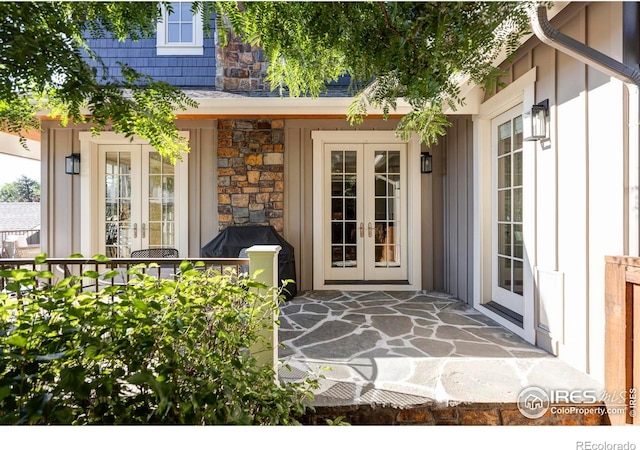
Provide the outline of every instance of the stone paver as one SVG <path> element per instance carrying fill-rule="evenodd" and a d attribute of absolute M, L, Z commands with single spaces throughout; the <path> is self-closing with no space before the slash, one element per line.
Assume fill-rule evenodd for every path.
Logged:
<path fill-rule="evenodd" d="M 515 403 L 521 390 L 531 385 L 549 389 L 603 389 L 595 380 L 529 343 L 467 305 L 446 294 L 429 292 L 364 292 L 308 291 L 281 306 L 280 359 L 292 369 L 280 368 L 280 380 L 301 380 L 311 374 L 322 375 L 314 402 L 315 406 L 338 406 L 380 404 L 402 407 L 433 402 L 443 405 L 465 403 Z"/>

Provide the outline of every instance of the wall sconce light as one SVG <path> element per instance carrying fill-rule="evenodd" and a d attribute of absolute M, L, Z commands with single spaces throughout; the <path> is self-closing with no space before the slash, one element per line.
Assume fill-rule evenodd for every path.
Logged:
<path fill-rule="evenodd" d="M 426 152 L 422 152 L 420 155 L 421 159 L 421 173 L 432 173 L 432 156 L 430 153 Z"/>
<path fill-rule="evenodd" d="M 65 158 L 65 173 L 71 175 L 80 174 L 80 153 L 73 153 Z"/>
<path fill-rule="evenodd" d="M 546 122 L 546 118 L 548 114 L 549 104 L 549 100 L 545 99 L 539 103 L 532 106 L 531 111 L 528 111 L 523 114 L 523 122 L 524 141 L 538 141 L 547 137 Z"/>

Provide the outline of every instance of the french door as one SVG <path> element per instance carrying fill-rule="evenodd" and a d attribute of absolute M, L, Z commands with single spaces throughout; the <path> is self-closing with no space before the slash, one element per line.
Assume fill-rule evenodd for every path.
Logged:
<path fill-rule="evenodd" d="M 129 257 L 133 249 L 166 247 L 177 248 L 179 227 L 177 203 L 180 197 L 176 195 L 177 169 L 166 160 L 149 145 L 119 145 L 103 144 L 98 146 L 100 182 L 98 186 L 99 212 L 99 220 L 98 243 L 99 251 L 109 257 Z"/>
<path fill-rule="evenodd" d="M 493 247 L 492 270 L 493 277 L 492 300 L 504 307 L 522 316 L 524 309 L 523 289 L 524 285 L 523 192 L 523 135 L 522 106 L 520 105 L 499 116 L 492 121 L 493 195 Z"/>
<path fill-rule="evenodd" d="M 407 248 L 407 210 L 406 143 L 373 143 L 369 144 L 351 143 L 342 144 L 326 143 L 323 150 L 323 194 L 322 216 L 324 281 L 378 282 L 407 280 L 408 253 Z"/>

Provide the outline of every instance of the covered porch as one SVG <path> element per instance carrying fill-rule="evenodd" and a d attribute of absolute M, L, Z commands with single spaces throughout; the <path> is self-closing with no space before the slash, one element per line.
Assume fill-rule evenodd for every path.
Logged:
<path fill-rule="evenodd" d="M 281 307 L 279 335 L 279 359 L 291 369 L 282 366 L 279 371 L 280 380 L 305 379 L 310 373 L 322 376 L 313 404 L 317 410 L 308 417 L 309 423 L 322 423 L 323 419 L 342 416 L 352 424 L 506 424 L 520 425 L 529 424 L 608 424 L 609 419 L 603 408 L 586 411 L 550 408 L 541 418 L 529 419 L 518 410 L 518 395 L 527 387 L 538 387 L 546 390 L 604 392 L 603 387 L 595 380 L 544 351 L 530 344 L 469 306 L 449 295 L 435 292 L 384 292 L 306 291 Z"/>

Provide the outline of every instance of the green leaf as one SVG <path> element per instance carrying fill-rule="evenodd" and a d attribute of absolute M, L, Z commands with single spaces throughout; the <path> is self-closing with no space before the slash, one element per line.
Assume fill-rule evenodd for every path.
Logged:
<path fill-rule="evenodd" d="M 147 312 L 149 308 L 147 304 L 143 301 L 139 299 L 135 298 L 133 300 L 133 304 L 135 307 L 135 308 L 144 312 Z"/>
<path fill-rule="evenodd" d="M 142 385 L 146 385 L 151 383 L 156 380 L 151 373 L 147 371 L 143 372 L 139 372 L 132 375 L 127 378 L 127 381 L 130 383 L 141 386 Z"/>
<path fill-rule="evenodd" d="M 192 269 L 193 268 L 192 264 L 188 261 L 184 260 L 186 261 L 182 261 L 179 268 L 181 273 L 187 272 L 187 271 Z"/>
<path fill-rule="evenodd" d="M 99 262 L 110 262 L 110 259 L 108 258 L 104 255 L 101 254 L 97 254 L 93 256 L 93 259 Z"/>
<path fill-rule="evenodd" d="M 91 359 L 95 358 L 98 354 L 98 347 L 94 345 L 89 345 L 85 350 L 85 356 L 87 359 Z"/>
<path fill-rule="evenodd" d="M 11 392 L 11 390 L 10 386 L 0 386 L 0 403 L 1 403 L 3 399 L 9 396 Z"/>
<path fill-rule="evenodd" d="M 27 339 L 23 336 L 16 334 L 14 334 L 9 337 L 5 339 L 5 343 L 23 348 L 27 346 Z"/>
<path fill-rule="evenodd" d="M 103 277 L 105 280 L 109 280 L 121 274 L 120 271 L 116 270 L 110 270 L 110 271 L 104 274 Z"/>

